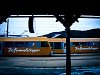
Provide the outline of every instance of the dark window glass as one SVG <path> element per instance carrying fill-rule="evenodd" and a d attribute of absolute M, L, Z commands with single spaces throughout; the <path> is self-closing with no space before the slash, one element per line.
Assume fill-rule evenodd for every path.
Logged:
<path fill-rule="evenodd" d="M 91 42 L 87 42 L 87 46 L 91 46 Z"/>
<path fill-rule="evenodd" d="M 70 42 L 70 46 L 73 46 L 73 44 L 74 43 Z"/>
<path fill-rule="evenodd" d="M 24 42 L 24 46 L 23 44 L 24 47 L 29 47 L 29 42 Z"/>
<path fill-rule="evenodd" d="M 100 47 L 100 42 L 96 42 L 98 43 L 96 45 Z"/>
<path fill-rule="evenodd" d="M 79 46 L 79 42 L 73 42 L 73 46 Z"/>
<path fill-rule="evenodd" d="M 37 42 L 34 42 L 37 48 L 40 48 L 41 46 L 41 42 L 39 41 L 35 41 Z"/>
<path fill-rule="evenodd" d="M 49 46 L 48 42 L 41 42 L 41 47 L 49 47 Z"/>
<path fill-rule="evenodd" d="M 87 46 L 87 43 L 85 42 L 80 42 L 80 46 Z"/>
<path fill-rule="evenodd" d="M 91 42 L 91 46 L 96 46 L 96 43 L 95 42 Z"/>
<path fill-rule="evenodd" d="M 15 47 L 23 47 L 24 46 L 24 42 L 15 42 Z"/>
<path fill-rule="evenodd" d="M 35 43 L 33 42 L 28 42 L 28 47 L 33 47 Z"/>
<path fill-rule="evenodd" d="M 4 46 L 7 47 L 14 47 L 14 42 L 5 42 Z"/>
<path fill-rule="evenodd" d="M 40 48 L 40 42 L 36 41 L 37 42 L 29 42 L 29 47 L 36 48 Z"/>
<path fill-rule="evenodd" d="M 40 42 L 15 42 L 15 47 L 31 47 L 40 48 Z"/>
<path fill-rule="evenodd" d="M 92 46 L 100 46 L 100 42 L 92 42 Z"/>
<path fill-rule="evenodd" d="M 54 49 L 61 49 L 61 42 L 55 42 L 54 45 Z"/>

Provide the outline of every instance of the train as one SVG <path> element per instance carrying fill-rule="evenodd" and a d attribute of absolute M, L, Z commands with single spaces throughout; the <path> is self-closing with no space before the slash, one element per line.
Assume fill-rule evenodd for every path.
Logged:
<path fill-rule="evenodd" d="M 45 37 L 20 37 L 18 38 L 0 38 L 0 43 L 1 47 L 0 47 L 2 52 L 0 53 L 4 56 L 40 56 L 45 55 L 43 56 L 48 55 L 49 55 L 51 50 L 50 45 L 47 38 Z"/>
<path fill-rule="evenodd" d="M 73 54 L 86 53 L 99 53 L 100 51 L 100 38 L 70 38 L 70 53 Z M 54 53 L 66 53 L 67 52 L 66 47 L 66 42 L 67 42 L 66 38 L 49 38 L 49 41 L 51 44 L 52 49 Z"/>
<path fill-rule="evenodd" d="M 5 56 L 48 56 L 48 55 L 50 56 L 52 54 L 66 54 L 67 51 L 66 46 L 66 42 L 67 42 L 66 38 L 55 38 L 39 37 L 18 37 L 20 38 L 16 37 L 18 38 L 4 37 L 0 37 L 0 55 Z M 99 53 L 100 51 L 100 38 L 70 38 L 70 50 L 71 54 L 91 53 Z"/>

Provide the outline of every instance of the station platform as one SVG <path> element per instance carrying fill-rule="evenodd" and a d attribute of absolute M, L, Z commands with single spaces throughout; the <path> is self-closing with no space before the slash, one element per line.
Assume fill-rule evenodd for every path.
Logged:
<path fill-rule="evenodd" d="M 53 68 L 58 67 L 66 67 L 66 57 L 0 57 L 0 67 L 34 67 L 32 68 L 36 67 L 34 68 L 39 67 L 43 67 L 41 68 L 45 67 L 47 68 L 50 67 L 52 68 L 55 67 Z"/>
<path fill-rule="evenodd" d="M 56 57 L 66 57 L 66 54 L 51 54 L 52 58 L 53 56 Z"/>
<path fill-rule="evenodd" d="M 66 72 L 66 57 L 0 57 L 0 75 L 56 75 L 65 74 Z"/>

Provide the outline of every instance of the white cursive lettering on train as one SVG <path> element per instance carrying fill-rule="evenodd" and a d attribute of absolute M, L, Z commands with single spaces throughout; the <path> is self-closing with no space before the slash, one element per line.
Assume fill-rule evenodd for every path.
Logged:
<path fill-rule="evenodd" d="M 8 53 L 13 52 L 11 53 L 22 52 L 33 52 L 31 53 L 39 52 L 41 50 L 39 49 L 34 49 L 28 48 L 24 49 L 12 48 L 8 48 Z"/>
<path fill-rule="evenodd" d="M 87 47 L 88 48 L 79 47 L 75 47 L 75 50 L 96 50 L 100 48 Z"/>

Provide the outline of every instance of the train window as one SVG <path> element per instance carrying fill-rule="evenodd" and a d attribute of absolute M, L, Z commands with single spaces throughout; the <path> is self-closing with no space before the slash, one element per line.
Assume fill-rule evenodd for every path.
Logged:
<path fill-rule="evenodd" d="M 49 46 L 48 42 L 41 42 L 41 47 L 49 47 Z"/>
<path fill-rule="evenodd" d="M 79 42 L 73 42 L 73 46 L 79 46 Z"/>
<path fill-rule="evenodd" d="M 24 42 L 15 42 L 15 47 L 23 47 L 24 46 Z"/>
<path fill-rule="evenodd" d="M 89 42 L 87 42 L 87 46 L 91 46 L 91 43 Z"/>
<path fill-rule="evenodd" d="M 91 46 L 96 46 L 96 43 L 95 42 L 91 42 Z"/>
<path fill-rule="evenodd" d="M 70 46 L 73 46 L 73 42 L 70 42 Z"/>
<path fill-rule="evenodd" d="M 87 43 L 85 42 L 80 42 L 80 46 L 87 46 Z"/>
<path fill-rule="evenodd" d="M 34 42 L 28 42 L 27 46 L 28 44 L 28 47 L 32 47 L 34 44 Z"/>
<path fill-rule="evenodd" d="M 61 42 L 55 42 L 54 45 L 54 49 L 61 49 Z"/>
<path fill-rule="evenodd" d="M 100 42 L 88 42 L 87 45 L 90 46 L 100 46 Z"/>
<path fill-rule="evenodd" d="M 33 45 L 37 45 L 35 46 L 39 48 L 41 47 L 41 43 L 42 42 L 38 41 L 33 43 L 36 43 Z"/>
<path fill-rule="evenodd" d="M 5 42 L 4 45 L 6 47 L 14 47 L 14 42 Z"/>
<path fill-rule="evenodd" d="M 91 45 L 94 46 L 100 46 L 100 42 L 92 42 Z"/>
<path fill-rule="evenodd" d="M 24 47 L 29 47 L 29 42 L 24 42 L 24 46 L 23 44 Z"/>
<path fill-rule="evenodd" d="M 28 45 L 27 47 L 39 48 L 40 48 L 41 44 L 41 43 L 37 41 L 35 42 L 28 42 L 27 46 Z"/>
<path fill-rule="evenodd" d="M 96 46 L 100 46 L 100 42 L 96 42 L 96 44 L 95 42 Z"/>
<path fill-rule="evenodd" d="M 97 44 L 93 42 L 92 45 L 95 46 Z"/>

